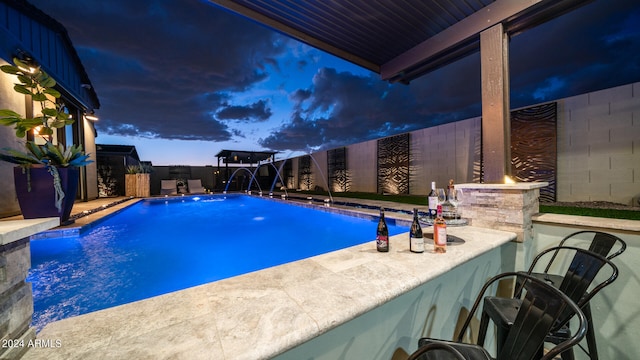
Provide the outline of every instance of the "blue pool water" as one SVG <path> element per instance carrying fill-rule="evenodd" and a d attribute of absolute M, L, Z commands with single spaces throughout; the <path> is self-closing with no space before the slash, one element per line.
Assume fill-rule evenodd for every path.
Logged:
<path fill-rule="evenodd" d="M 39 329 L 49 322 L 154 296 L 290 262 L 374 240 L 378 221 L 311 209 L 299 206 L 242 195 L 212 195 L 199 197 L 187 197 L 168 200 L 156 199 L 141 201 L 102 221 L 98 225 L 74 237 L 36 239 L 31 241 L 32 269 L 27 280 L 33 283 L 34 303 L 34 326 Z M 408 228 L 388 221 L 390 235 L 407 232 Z"/>

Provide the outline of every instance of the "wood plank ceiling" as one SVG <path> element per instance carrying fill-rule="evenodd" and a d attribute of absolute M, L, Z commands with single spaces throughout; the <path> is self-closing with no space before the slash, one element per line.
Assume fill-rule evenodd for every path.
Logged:
<path fill-rule="evenodd" d="M 294 38 L 380 74 L 384 81 L 407 83 L 420 76 L 457 60 L 479 49 L 479 32 L 501 22 L 511 37 L 593 0 L 208 0 L 214 3 L 265 25 Z"/>

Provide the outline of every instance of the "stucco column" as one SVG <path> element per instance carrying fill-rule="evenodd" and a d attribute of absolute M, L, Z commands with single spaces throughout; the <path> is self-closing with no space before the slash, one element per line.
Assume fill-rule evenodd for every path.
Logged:
<path fill-rule="evenodd" d="M 511 169 L 510 136 L 510 111 L 509 88 L 508 36 L 505 32 L 502 24 L 500 23 L 480 33 L 482 108 L 482 149 L 483 183 L 503 183 L 505 175 L 510 175 Z"/>

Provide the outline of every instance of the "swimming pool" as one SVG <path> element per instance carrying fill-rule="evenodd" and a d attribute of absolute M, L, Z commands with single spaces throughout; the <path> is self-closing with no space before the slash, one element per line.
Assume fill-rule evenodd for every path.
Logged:
<path fill-rule="evenodd" d="M 235 194 L 143 200 L 117 213 L 77 236 L 31 240 L 32 268 L 27 280 L 33 284 L 34 308 L 33 324 L 38 330 L 49 322 L 138 300 L 278 265 L 374 240 L 378 219 L 350 216 L 293 205 L 284 202 Z M 388 222 L 390 236 L 409 231 L 407 226 L 397 226 L 390 218 Z"/>

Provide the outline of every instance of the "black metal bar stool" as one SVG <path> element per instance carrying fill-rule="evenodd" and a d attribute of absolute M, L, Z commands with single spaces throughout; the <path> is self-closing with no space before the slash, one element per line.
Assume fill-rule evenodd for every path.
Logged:
<path fill-rule="evenodd" d="M 582 248 L 586 248 L 590 251 L 594 252 L 611 260 L 623 253 L 627 249 L 627 243 L 615 235 L 600 231 L 592 230 L 582 230 L 570 234 L 564 237 L 557 246 L 570 246 Z M 587 350 L 579 343 L 579 347 L 588 355 L 591 360 L 599 360 L 596 342 L 595 333 L 589 301 L 581 308 L 587 317 L 589 328 L 586 336 L 587 346 Z M 558 288 L 562 283 L 564 275 L 550 273 L 550 268 L 556 259 L 556 254 L 553 254 L 546 267 L 541 273 L 533 272 L 531 274 L 550 283 Z M 567 336 L 561 331 L 554 336 L 550 335 L 549 341 L 554 343 Z M 570 355 L 565 355 L 565 358 L 571 359 Z"/>
<path fill-rule="evenodd" d="M 527 273 L 521 272 L 519 274 L 538 279 L 563 292 L 583 309 L 587 309 L 590 317 L 590 310 L 588 306 L 590 299 L 605 287 L 612 283 L 618 277 L 618 269 L 609 259 L 588 250 L 574 247 L 558 246 L 543 251 L 537 255 Z M 518 284 L 514 298 L 509 299 L 490 296 L 484 298 L 484 302 L 478 339 L 478 344 L 483 346 L 489 321 L 491 319 L 496 326 L 496 342 L 499 353 L 507 340 L 507 336 L 523 303 L 519 298 L 519 293 L 522 285 Z M 554 275 L 553 279 L 545 273 L 532 274 L 536 265 L 541 258 L 550 253 L 554 254 L 551 261 L 558 259 L 558 255 L 564 255 L 573 256 L 564 276 Z M 556 344 L 560 343 L 571 336 L 571 330 L 568 325 L 572 314 L 565 312 L 551 329 L 544 340 Z M 589 289 L 598 273 L 605 266 L 610 267 L 611 273 L 606 280 L 599 283 L 589 291 Z M 562 353 L 563 359 L 573 359 L 573 349 Z M 587 337 L 595 338 L 592 324 L 588 324 Z M 547 264 L 546 271 L 551 267 Z M 523 281 L 517 278 L 517 282 Z M 595 339 L 593 345 L 595 350 Z"/>
<path fill-rule="evenodd" d="M 451 341 L 429 338 L 420 338 L 419 343 L 419 348 L 409 359 L 413 360 L 460 359 L 449 353 L 441 352 L 437 353 L 423 350 L 423 347 L 433 344 L 446 344 L 458 351 L 467 360 L 493 359 L 482 345 L 463 343 L 462 339 L 488 288 L 497 281 L 508 278 L 519 278 L 524 292 L 517 312 L 513 322 L 505 335 L 505 340 L 497 356 L 496 360 L 531 360 L 536 359 L 549 360 L 580 342 L 587 330 L 587 322 L 585 316 L 580 309 L 566 294 L 531 275 L 515 272 L 508 272 L 496 276 L 490 279 L 485 283 L 477 297 L 464 323 L 456 341 Z M 575 316 L 578 320 L 578 328 L 574 334 L 542 355 L 542 350 L 546 336 L 557 323 L 560 318 L 568 315 Z"/>

